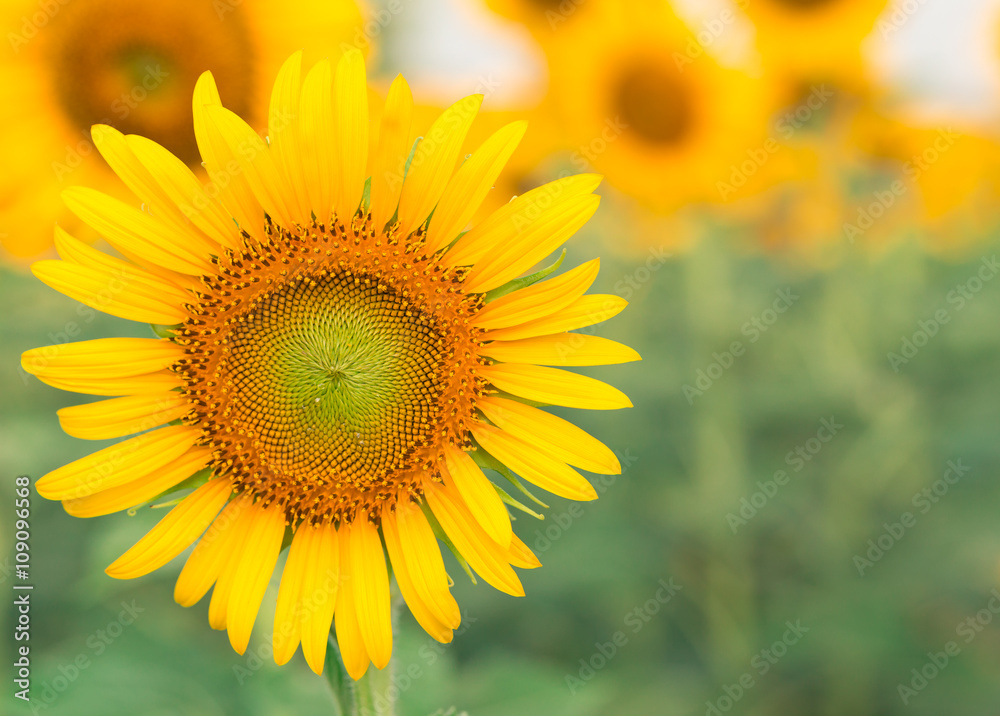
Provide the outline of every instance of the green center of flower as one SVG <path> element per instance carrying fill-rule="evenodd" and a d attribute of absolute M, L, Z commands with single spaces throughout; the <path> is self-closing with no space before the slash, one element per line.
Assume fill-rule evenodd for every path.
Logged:
<path fill-rule="evenodd" d="M 425 441 L 438 412 L 439 394 L 437 375 L 441 365 L 441 342 L 429 317 L 413 308 L 405 299 L 370 278 L 341 273 L 312 279 L 304 277 L 264 296 L 234 323 L 225 340 L 229 350 L 219 367 L 229 386 L 227 411 L 233 428 L 253 438 L 259 466 L 276 475 L 301 476 L 320 474 L 343 478 L 359 487 L 368 486 L 402 468 L 415 447 Z"/>
<path fill-rule="evenodd" d="M 289 524 L 352 521 L 359 512 L 374 520 L 402 494 L 421 496 L 425 480 L 438 478 L 442 446 L 470 449 L 469 428 L 486 383 L 479 374 L 479 331 L 470 321 L 481 306 L 481 297 L 463 292 L 464 270 L 443 266 L 422 251 L 422 242 L 399 238 L 396 225 L 387 231 L 375 231 L 368 218 L 357 213 L 346 226 L 337 219 L 289 231 L 268 221 L 257 239 L 245 236 L 242 251 L 223 251 L 188 308 L 190 317 L 171 339 L 186 351 L 176 367 L 193 407 L 183 420 L 201 431 L 200 444 L 211 448 L 214 473 L 229 476 L 235 489 L 266 505 L 281 504 Z"/>

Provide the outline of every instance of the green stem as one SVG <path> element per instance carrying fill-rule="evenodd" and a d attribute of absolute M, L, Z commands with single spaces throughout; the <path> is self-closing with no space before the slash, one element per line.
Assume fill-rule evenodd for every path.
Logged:
<path fill-rule="evenodd" d="M 354 705 L 354 687 L 353 682 L 347 672 L 342 659 L 339 648 L 331 631 L 328 640 L 326 667 L 324 671 L 325 682 L 329 687 L 334 706 L 334 716 L 354 716 L 356 712 Z"/>
<path fill-rule="evenodd" d="M 372 664 L 361 679 L 355 682 L 347 672 L 333 632 L 329 635 L 325 673 L 325 681 L 329 687 L 334 704 L 334 716 L 395 716 L 395 699 L 390 697 L 389 689 L 392 684 L 394 669 L 394 659 L 391 659 L 385 669 L 378 670 Z M 393 622 L 395 623 L 401 599 L 394 591 L 392 604 Z"/>
<path fill-rule="evenodd" d="M 376 681 L 377 681 L 374 667 L 370 667 L 366 673 L 355 685 L 355 703 L 357 716 L 390 716 L 393 709 L 389 700 L 384 698 L 377 703 L 375 697 Z M 380 704 L 386 707 L 384 711 L 378 708 Z"/>

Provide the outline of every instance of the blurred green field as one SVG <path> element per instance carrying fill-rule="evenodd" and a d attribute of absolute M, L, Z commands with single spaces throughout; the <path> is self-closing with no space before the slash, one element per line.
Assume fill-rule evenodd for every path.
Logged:
<path fill-rule="evenodd" d="M 555 497 L 544 523 L 521 516 L 514 527 L 545 565 L 522 575 L 528 597 L 515 600 L 452 570 L 465 624 L 452 645 L 442 648 L 404 615 L 395 651 L 401 715 L 422 716 L 454 707 L 473 716 L 733 713 L 792 716 L 994 714 L 1000 701 L 1000 637 L 989 606 L 1000 575 L 999 485 L 1000 281 L 975 282 L 995 256 L 996 245 L 984 245 L 959 261 L 942 261 L 907 245 L 874 259 L 853 253 L 832 270 L 817 271 L 758 256 L 742 256 L 710 237 L 687 255 L 605 260 L 595 291 L 627 293 L 633 306 L 598 332 L 637 347 L 644 362 L 594 371 L 632 395 L 634 410 L 573 416 L 617 451 L 627 469 L 619 478 L 596 478 L 602 499 L 579 507 Z M 208 629 L 205 602 L 189 610 L 172 603 L 172 588 L 181 560 L 139 581 L 114 582 L 102 570 L 158 519 L 149 512 L 88 520 L 71 519 L 57 504 L 32 499 L 32 603 L 33 711 L 15 703 L 8 678 L 3 712 L 77 716 L 329 714 L 326 688 L 299 657 L 277 669 L 268 657 L 274 582 L 246 657 L 234 654 L 224 633 Z M 4 504 L 11 505 L 14 474 L 39 475 L 96 447 L 62 435 L 54 411 L 83 397 L 50 389 L 19 370 L 19 352 L 79 330 L 78 340 L 147 330 L 85 311 L 28 276 L 6 270 L 0 280 L 3 401 L 0 428 Z M 576 262 L 600 252 L 594 229 L 571 249 Z M 10 555 L 12 507 L 0 511 L 2 554 Z M 922 346 L 895 369 L 888 353 L 902 353 L 904 337 Z M 4 597 L 2 630 L 12 631 L 12 598 Z M 12 663 L 11 638 L 2 639 L 4 663 Z M 13 580 L 4 562 L 3 589 Z M 124 602 L 136 615 L 121 620 Z"/>

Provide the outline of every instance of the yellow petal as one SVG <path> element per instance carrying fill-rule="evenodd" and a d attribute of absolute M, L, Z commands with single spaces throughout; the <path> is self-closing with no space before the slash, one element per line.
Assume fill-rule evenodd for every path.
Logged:
<path fill-rule="evenodd" d="M 540 366 L 517 364 L 497 364 L 481 368 L 481 374 L 499 389 L 517 396 L 542 403 L 567 407 L 601 410 L 607 410 L 632 407 L 632 403 L 624 393 L 598 380 L 564 370 Z"/>
<path fill-rule="evenodd" d="M 342 222 L 347 223 L 358 209 L 363 193 L 366 176 L 368 145 L 368 125 L 369 121 L 368 96 L 364 59 L 360 51 L 352 49 L 342 55 L 337 68 L 334 98 L 334 113 L 337 154 L 335 162 L 339 187 L 334 191 L 337 198 L 336 211 Z"/>
<path fill-rule="evenodd" d="M 211 481 L 203 485 L 176 506 L 151 530 L 137 543 L 105 570 L 109 576 L 119 579 L 129 579 L 145 575 L 164 565 L 191 545 L 206 529 L 226 503 L 231 493 L 231 482 L 226 476 Z"/>
<path fill-rule="evenodd" d="M 405 236 L 422 225 L 439 201 L 454 171 L 463 142 L 479 110 L 483 99 L 483 95 L 472 95 L 459 101 L 443 112 L 420 141 L 413 156 L 401 193 L 399 208 L 400 235 Z"/>
<path fill-rule="evenodd" d="M 175 586 L 174 597 L 178 604 L 187 607 L 194 605 L 205 595 L 218 578 L 225 564 L 232 559 L 231 550 L 239 545 L 235 543 L 236 529 L 239 519 L 250 507 L 250 500 L 241 495 L 230 501 L 198 542 L 182 569 Z"/>
<path fill-rule="evenodd" d="M 93 377 L 67 378 L 39 375 L 39 380 L 53 387 L 67 391 L 102 396 L 119 396 L 158 393 L 180 387 L 184 384 L 178 375 L 167 369 L 155 373 L 117 378 Z"/>
<path fill-rule="evenodd" d="M 503 464 L 525 479 L 541 488 L 559 496 L 578 501 L 589 501 L 597 498 L 597 493 L 589 482 L 566 464 L 547 455 L 523 441 L 497 428 L 481 423 L 473 423 L 471 427 L 472 434 L 482 447 Z"/>
<path fill-rule="evenodd" d="M 639 354 L 631 348 L 622 344 L 596 336 L 576 333 L 561 333 L 512 341 L 495 341 L 483 347 L 481 354 L 499 361 L 514 363 L 526 363 L 553 366 L 584 366 L 607 365 L 641 360 Z"/>
<path fill-rule="evenodd" d="M 256 203 L 260 205 L 266 214 L 279 224 L 286 227 L 292 226 L 291 214 L 286 204 L 283 191 L 284 186 L 269 148 L 257 133 L 236 114 L 222 107 L 205 107 L 207 129 L 220 159 L 225 161 L 225 166 L 234 168 L 240 179 L 246 183 Z M 249 231 L 257 231 L 259 227 L 254 227 Z"/>
<path fill-rule="evenodd" d="M 227 210 L 207 193 L 206 189 L 187 165 L 162 146 L 147 138 L 130 134 L 125 139 L 136 157 L 159 183 L 162 189 L 170 199 L 193 224 L 216 243 L 234 250 L 239 247 L 238 228 Z"/>
<path fill-rule="evenodd" d="M 341 577 L 342 588 L 338 589 L 335 616 L 335 626 L 337 642 L 343 662 L 348 673 L 356 682 L 366 673 L 371 661 L 365 645 L 359 625 L 354 596 L 351 550 L 349 534 L 343 534 L 339 538 Z"/>
<path fill-rule="evenodd" d="M 540 567 L 541 563 L 530 549 L 514 534 L 506 556 L 512 565 L 521 568 L 532 569 Z"/>
<path fill-rule="evenodd" d="M 543 211 L 537 219 L 528 213 L 515 215 L 506 233 L 502 235 L 496 251 L 490 253 L 473 267 L 463 287 L 467 292 L 485 292 L 498 287 L 522 274 L 554 251 L 587 222 L 596 211 L 600 202 L 600 197 L 595 195 L 584 195 L 557 202 L 552 208 Z"/>
<path fill-rule="evenodd" d="M 317 674 L 322 674 L 335 609 L 340 589 L 341 552 L 340 541 L 346 537 L 339 534 L 331 523 L 311 529 L 313 534 L 309 544 L 309 566 L 303 581 L 303 607 L 301 613 L 301 634 L 303 653 L 309 666 Z"/>
<path fill-rule="evenodd" d="M 628 303 L 620 296 L 601 294 L 584 295 L 561 310 L 526 323 L 486 332 L 484 340 L 499 340 L 510 341 L 574 330 L 605 321 L 621 312 Z"/>
<path fill-rule="evenodd" d="M 465 234 L 445 256 L 443 260 L 448 266 L 473 265 L 506 248 L 512 236 L 517 236 L 549 212 L 570 201 L 576 201 L 591 194 L 600 183 L 602 177 L 592 174 L 582 174 L 562 178 L 533 189 L 507 203 Z M 508 256 L 510 252 L 505 251 L 503 255 Z"/>
<path fill-rule="evenodd" d="M 358 624 L 366 650 L 377 668 L 382 669 L 388 664 L 392 650 L 392 631 L 388 576 L 385 559 L 378 533 L 365 514 L 360 514 L 349 527 L 352 584 Z"/>
<path fill-rule="evenodd" d="M 386 545 L 397 584 L 411 612 L 417 621 L 433 638 L 442 643 L 449 643 L 453 637 L 453 630 L 437 617 L 421 592 L 415 587 L 404 552 L 404 547 L 399 535 L 396 514 L 387 512 L 382 515 L 381 522 Z"/>
<path fill-rule="evenodd" d="M 59 255 L 63 260 L 82 266 L 103 271 L 114 276 L 122 270 L 144 276 L 150 274 L 159 283 L 166 282 L 173 293 L 178 289 L 197 290 L 201 288 L 200 280 L 149 263 L 127 252 L 119 251 L 126 260 L 111 256 L 73 237 L 57 226 L 54 233 L 54 245 Z M 185 302 L 190 298 L 182 292 L 176 295 L 184 296 Z"/>
<path fill-rule="evenodd" d="M 183 357 L 183 350 L 168 340 L 132 338 L 108 338 L 81 342 L 49 345 L 29 350 L 22 354 L 21 365 L 25 372 L 35 375 L 44 382 L 57 388 L 96 395 L 124 395 L 146 393 L 160 393 L 182 385 L 181 379 L 175 374 L 164 369 Z"/>
<path fill-rule="evenodd" d="M 506 558 L 507 549 L 497 544 L 482 528 L 469 511 L 454 487 L 440 485 L 427 481 L 425 485 L 425 497 L 434 515 L 453 544 L 474 570 L 486 581 L 499 590 L 514 596 L 524 596 L 523 587 Z"/>
<path fill-rule="evenodd" d="M 403 185 L 405 164 L 413 143 L 410 131 L 413 109 L 413 98 L 405 79 L 400 75 L 393 81 L 388 94 L 381 122 L 378 146 L 372 169 L 371 198 L 371 211 L 375 228 L 380 231 L 392 217 L 396 210 Z"/>
<path fill-rule="evenodd" d="M 393 528 L 397 530 L 400 544 L 403 548 L 402 554 L 415 591 L 436 619 L 451 630 L 460 625 L 461 615 L 457 603 L 450 593 L 450 581 L 444 565 L 437 539 L 421 508 L 406 498 L 399 498 L 394 515 Z"/>
<path fill-rule="evenodd" d="M 183 349 L 168 340 L 147 338 L 104 338 L 72 343 L 55 344 L 28 350 L 22 354 L 21 365 L 26 372 L 40 377 L 47 376 L 63 379 L 73 378 L 79 375 L 115 378 L 154 373 L 170 366 L 184 356 Z"/>
<path fill-rule="evenodd" d="M 507 433 L 528 443 L 552 457 L 585 470 L 600 474 L 621 474 L 621 466 L 614 453 L 602 443 L 575 425 L 554 415 L 519 402 L 495 396 L 486 396 L 477 401 L 477 406 L 489 420 Z"/>
<path fill-rule="evenodd" d="M 426 241 L 427 252 L 432 253 L 452 242 L 467 225 L 480 206 L 523 137 L 527 127 L 527 121 L 517 121 L 503 127 L 486 140 L 462 165 L 448 184 L 429 224 Z"/>
<path fill-rule="evenodd" d="M 448 475 L 457 488 L 470 512 L 492 539 L 505 548 L 510 544 L 512 529 L 509 514 L 492 483 L 483 473 L 468 454 L 457 448 L 449 446 L 444 449 L 445 463 Z"/>
<path fill-rule="evenodd" d="M 115 487 L 146 476 L 184 454 L 200 435 L 200 431 L 187 426 L 168 426 L 124 441 L 106 448 L 52 471 L 37 481 L 36 488 L 40 495 L 48 499 L 59 500 L 80 498 L 111 487 Z"/>
<path fill-rule="evenodd" d="M 166 269 L 193 276 L 202 275 L 212 271 L 210 256 L 206 253 L 202 242 L 191 233 L 179 229 L 119 200 L 92 189 L 84 187 L 72 187 L 62 193 L 63 200 L 69 209 L 115 247 L 131 253 Z"/>
<path fill-rule="evenodd" d="M 64 509 L 71 515 L 82 518 L 100 516 L 131 508 L 153 500 L 157 496 L 187 479 L 208 465 L 212 457 L 212 449 L 205 447 L 194 447 L 179 458 L 143 477 L 117 487 L 110 488 L 85 497 L 63 501 Z"/>
<path fill-rule="evenodd" d="M 115 260 L 121 267 L 114 271 L 84 266 L 71 262 L 55 260 L 42 260 L 34 263 L 31 268 L 33 274 L 42 282 L 60 292 L 94 309 L 129 320 L 147 323 L 172 324 L 182 322 L 186 316 L 182 305 L 193 298 L 184 292 L 121 260 Z"/>
<path fill-rule="evenodd" d="M 552 314 L 568 306 L 581 297 L 592 284 L 598 275 L 600 260 L 594 259 L 555 277 L 518 290 L 490 302 L 473 317 L 473 324 L 483 329 L 492 330 L 524 324 Z"/>
<path fill-rule="evenodd" d="M 334 140 L 333 132 L 334 118 L 332 99 L 332 69 L 329 60 L 321 60 L 309 71 L 303 83 L 300 107 L 300 133 L 302 144 L 302 156 L 306 182 L 311 208 L 321 223 L 329 222 L 337 197 L 335 193 Z"/>
<path fill-rule="evenodd" d="M 299 128 L 299 118 L 301 91 L 301 67 L 303 54 L 301 50 L 294 53 L 281 67 L 273 87 L 269 111 L 268 136 L 275 163 L 283 174 L 290 195 L 286 199 L 296 224 L 306 225 L 310 218 L 309 199 L 302 162 L 302 149 Z"/>
<path fill-rule="evenodd" d="M 248 506 L 237 516 L 228 539 L 228 553 L 216 579 L 209 605 L 208 615 L 211 628 L 218 630 L 226 629 L 228 625 L 234 584 L 239 565 L 246 554 L 244 548 L 260 509 L 259 504 L 251 504 L 251 498 L 245 498 Z"/>
<path fill-rule="evenodd" d="M 76 438 L 96 440 L 121 437 L 146 431 L 179 418 L 186 414 L 190 408 L 187 397 L 177 392 L 122 397 L 59 409 L 57 413 L 61 426 L 66 433 Z"/>
<path fill-rule="evenodd" d="M 197 244 L 201 253 L 212 252 L 215 242 L 199 230 L 196 225 L 191 223 L 161 184 L 138 158 L 124 135 L 116 129 L 106 125 L 94 125 L 91 131 L 94 143 L 111 168 L 153 215 L 172 224 L 179 229 L 188 232 L 190 241 Z"/>
<path fill-rule="evenodd" d="M 241 552 L 234 578 L 227 613 L 227 629 L 231 644 L 236 652 L 242 655 L 246 650 L 263 597 L 277 562 L 285 530 L 285 517 L 283 508 L 273 504 L 266 508 L 258 508 L 248 529 L 245 540 L 241 545 Z"/>
<path fill-rule="evenodd" d="M 228 213 L 234 218 L 241 229 L 253 235 L 259 233 L 263 226 L 263 210 L 253 194 L 248 182 L 235 165 L 229 163 L 232 158 L 226 146 L 212 126 L 209 117 L 208 108 L 222 106 L 217 87 L 211 72 L 205 72 L 197 80 L 193 96 L 193 116 L 196 141 L 210 180 L 206 190 L 218 198 Z"/>
<path fill-rule="evenodd" d="M 309 551 L 314 529 L 304 523 L 295 530 L 286 559 L 280 581 L 276 605 L 272 641 L 275 664 L 283 665 L 291 659 L 300 643 L 302 631 L 302 608 L 303 583 L 307 572 L 310 568 Z"/>

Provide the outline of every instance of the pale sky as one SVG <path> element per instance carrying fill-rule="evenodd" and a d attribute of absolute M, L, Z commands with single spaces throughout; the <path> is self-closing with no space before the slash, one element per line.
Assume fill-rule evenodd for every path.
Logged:
<path fill-rule="evenodd" d="M 891 7 L 904 12 L 899 29 L 883 40 L 877 31 L 867 48 L 877 75 L 905 89 L 920 110 L 933 118 L 974 117 L 984 124 L 1000 118 L 1000 0 L 896 0 Z M 384 26 L 397 52 L 384 57 L 384 69 L 392 73 L 405 69 L 419 95 L 446 99 L 458 92 L 471 91 L 486 78 L 499 86 L 491 101 L 495 108 L 528 103 L 545 85 L 544 61 L 527 32 L 517 25 L 498 20 L 477 0 L 394 0 L 402 9 Z M 695 27 L 722 12 L 728 0 L 677 0 L 674 5 Z M 904 5 L 917 10 L 905 15 Z"/>

